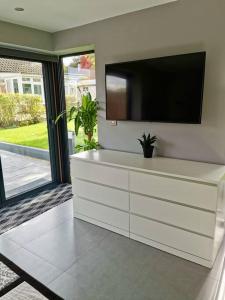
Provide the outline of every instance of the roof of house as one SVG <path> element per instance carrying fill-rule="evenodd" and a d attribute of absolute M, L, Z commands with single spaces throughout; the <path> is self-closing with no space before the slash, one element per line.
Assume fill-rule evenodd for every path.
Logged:
<path fill-rule="evenodd" d="M 42 64 L 37 62 L 26 61 L 14 59 L 0 58 L 0 72 L 17 73 L 27 74 L 38 75 L 42 75 Z"/>

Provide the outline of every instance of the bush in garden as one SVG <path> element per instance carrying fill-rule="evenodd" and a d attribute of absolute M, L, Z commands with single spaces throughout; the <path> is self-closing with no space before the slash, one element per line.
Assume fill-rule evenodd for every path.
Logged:
<path fill-rule="evenodd" d="M 20 126 L 38 123 L 44 120 L 45 116 L 45 108 L 43 104 L 40 96 L 27 94 L 28 95 L 20 94 L 0 94 L 0 126 L 3 127 Z"/>
<path fill-rule="evenodd" d="M 24 95 L 18 94 L 14 94 L 16 98 L 17 106 L 17 120 L 19 124 L 19 125 L 23 125 L 23 121 L 24 122 L 28 124 L 35 124 L 40 122 L 44 120 L 45 116 L 45 108 L 42 102 L 42 98 L 40 96 L 36 95 L 29 95 L 31 94 Z"/>
<path fill-rule="evenodd" d="M 8 127 L 14 125 L 15 125 L 16 111 L 16 105 L 17 107 L 16 101 L 14 101 L 13 97 L 11 97 L 7 94 L 0 94 L 0 126 L 3 127 Z"/>

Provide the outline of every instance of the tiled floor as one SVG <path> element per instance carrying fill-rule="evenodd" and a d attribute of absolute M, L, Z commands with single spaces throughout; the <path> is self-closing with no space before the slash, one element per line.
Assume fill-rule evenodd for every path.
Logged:
<path fill-rule="evenodd" d="M 212 270 L 200 266 L 121 236 L 85 222 L 73 219 L 72 212 L 72 200 L 67 202 L 4 234 L 0 238 L 0 251 L 10 259 L 34 277 L 49 287 L 65 299 L 92 300 L 174 300 L 213 300 L 217 288 L 222 268 L 225 250 L 223 246 Z"/>
<path fill-rule="evenodd" d="M 51 173 L 50 162 L 46 160 L 38 159 L 27 156 L 12 153 L 8 151 L 0 150 L 0 154 L 2 163 L 3 172 L 5 188 L 6 193 L 6 197 L 10 197 L 12 196 L 28 190 L 49 182 L 52 180 Z"/>

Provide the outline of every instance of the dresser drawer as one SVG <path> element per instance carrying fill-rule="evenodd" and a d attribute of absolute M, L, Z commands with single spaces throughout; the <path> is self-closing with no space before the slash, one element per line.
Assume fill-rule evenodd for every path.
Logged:
<path fill-rule="evenodd" d="M 111 225 L 126 231 L 128 232 L 129 230 L 129 214 L 125 212 L 115 209 L 111 208 L 92 202 L 75 196 L 74 202 L 75 204 L 74 208 L 76 213 L 77 212 L 87 217 L 89 217 L 101 222 Z"/>
<path fill-rule="evenodd" d="M 174 201 L 179 203 L 183 203 L 189 205 L 214 211 L 216 211 L 217 197 L 217 187 L 209 185 L 198 183 L 160 176 L 149 174 L 130 171 L 130 191 L 140 193 L 142 194 Z"/>
<path fill-rule="evenodd" d="M 72 160 L 71 163 L 71 174 L 72 178 L 77 178 L 89 180 L 98 183 L 104 184 L 115 187 L 124 189 L 128 190 L 128 171 L 123 169 L 105 166 L 103 165 L 85 162 L 78 160 Z"/>
<path fill-rule="evenodd" d="M 202 258 L 207 260 L 211 260 L 213 241 L 214 240 L 209 238 L 192 233 L 186 231 L 149 220 L 136 216 L 132 215 L 130 217 L 130 233 L 143 237 L 148 239 L 174 248 Z"/>
<path fill-rule="evenodd" d="M 72 180 L 73 192 L 74 194 L 87 199 L 99 202 L 106 205 L 125 210 L 129 211 L 129 194 L 128 192 L 109 187 L 96 184 L 88 182 L 76 178 Z"/>
<path fill-rule="evenodd" d="M 207 212 L 192 208 L 186 207 L 181 205 L 175 204 L 145 196 L 130 193 L 130 209 L 131 213 L 140 215 L 156 220 L 170 224 L 179 227 L 213 237 L 214 236 L 215 220 L 215 213 Z"/>

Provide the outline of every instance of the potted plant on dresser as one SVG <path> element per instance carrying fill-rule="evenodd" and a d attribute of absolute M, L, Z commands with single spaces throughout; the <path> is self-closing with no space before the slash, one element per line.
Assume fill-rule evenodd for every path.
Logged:
<path fill-rule="evenodd" d="M 138 140 L 140 143 L 142 147 L 144 156 L 146 158 L 152 158 L 153 154 L 154 146 L 155 141 L 156 143 L 157 138 L 156 136 L 152 136 L 151 138 L 150 133 L 146 136 L 145 132 L 142 136 L 142 139 L 138 139 Z"/>

